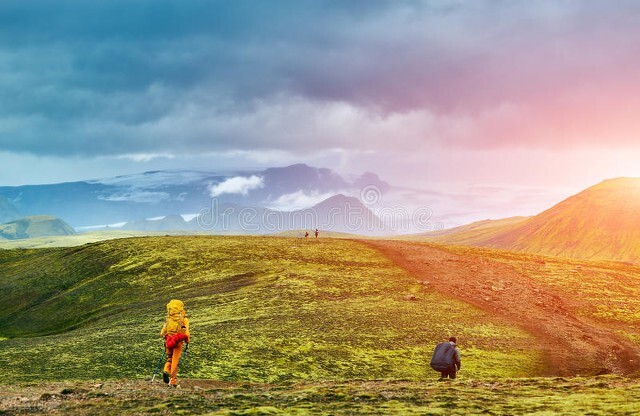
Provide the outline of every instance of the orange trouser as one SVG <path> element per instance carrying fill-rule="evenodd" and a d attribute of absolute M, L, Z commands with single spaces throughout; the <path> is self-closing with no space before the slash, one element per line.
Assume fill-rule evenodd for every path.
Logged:
<path fill-rule="evenodd" d="M 174 348 L 166 348 L 167 356 L 167 360 L 164 367 L 164 372 L 169 373 L 170 377 L 170 385 L 176 384 L 177 380 L 178 366 L 180 358 L 182 353 L 183 343 L 179 342 Z"/>

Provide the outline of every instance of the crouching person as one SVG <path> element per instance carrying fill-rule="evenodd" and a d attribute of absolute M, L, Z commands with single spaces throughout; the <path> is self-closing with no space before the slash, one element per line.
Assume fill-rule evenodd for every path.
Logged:
<path fill-rule="evenodd" d="M 441 373 L 441 379 L 451 378 L 455 380 L 457 371 L 459 371 L 461 367 L 461 361 L 460 352 L 456 344 L 456 337 L 451 337 L 448 342 L 439 343 L 434 350 L 430 365 L 433 369 Z"/>
<path fill-rule="evenodd" d="M 183 301 L 173 299 L 167 305 L 167 319 L 161 330 L 161 336 L 164 336 L 167 358 L 163 372 L 163 381 L 171 386 L 176 387 L 177 383 L 178 366 L 183 350 L 183 345 L 190 342 L 189 322 L 186 316 Z"/>

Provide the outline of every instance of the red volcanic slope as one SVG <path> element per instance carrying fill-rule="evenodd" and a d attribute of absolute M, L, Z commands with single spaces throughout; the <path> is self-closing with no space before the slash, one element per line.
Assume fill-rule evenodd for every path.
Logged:
<path fill-rule="evenodd" d="M 589 259 L 604 259 L 630 261 L 640 261 L 640 178 L 617 178 L 604 181 L 565 200 L 538 215 L 522 221 L 516 221 L 512 223 L 496 222 L 496 228 L 486 223 L 481 236 L 476 235 L 470 238 L 468 228 L 446 236 L 426 235 L 427 240 L 448 244 L 460 244 L 503 249 L 533 253 Z"/>

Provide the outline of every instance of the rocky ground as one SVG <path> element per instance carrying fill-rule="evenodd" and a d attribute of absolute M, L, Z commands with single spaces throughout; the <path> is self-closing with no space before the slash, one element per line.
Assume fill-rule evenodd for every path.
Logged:
<path fill-rule="evenodd" d="M 170 388 L 157 381 L 153 384 L 143 380 L 128 380 L 97 382 L 34 383 L 26 385 L 3 385 L 0 397 L 0 415 L 30 415 L 49 414 L 72 415 L 131 415 L 148 414 L 165 415 L 188 414 L 237 415 L 309 414 L 360 415 L 395 414 L 446 415 L 486 414 L 492 415 L 535 414 L 557 414 L 624 415 L 640 413 L 640 382 L 616 376 L 603 376 L 591 378 L 544 378 L 501 380 L 466 380 L 463 376 L 460 380 L 439 382 L 373 381 L 331 382 L 281 385 L 248 384 L 188 379 L 182 380 L 180 388 Z"/>

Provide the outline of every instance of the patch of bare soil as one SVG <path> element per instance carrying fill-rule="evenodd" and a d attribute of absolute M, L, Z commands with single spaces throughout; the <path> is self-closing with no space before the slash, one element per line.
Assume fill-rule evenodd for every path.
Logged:
<path fill-rule="evenodd" d="M 206 395 L 214 403 L 228 391 L 243 391 L 268 389 L 271 385 L 263 384 L 238 383 L 213 380 L 181 379 L 179 387 L 170 387 L 157 379 L 152 383 L 148 380 L 113 380 L 97 382 L 81 382 L 77 381 L 61 382 L 38 382 L 23 384 L 0 386 L 0 415 L 72 414 L 77 415 L 116 414 L 175 414 L 179 412 L 186 414 L 202 413 L 204 409 L 200 408 L 203 404 L 193 398 Z"/>
<path fill-rule="evenodd" d="M 525 276 L 509 265 L 494 261 L 485 256 L 463 256 L 425 244 L 398 241 L 367 240 L 362 242 L 376 249 L 420 280 L 426 280 L 433 289 L 448 296 L 467 302 L 526 330 L 537 338 L 547 360 L 546 375 L 590 375 L 611 373 L 628 375 L 640 372 L 640 355 L 637 347 L 613 333 L 614 327 L 579 316 L 580 301 L 569 293 L 563 293 Z"/>

